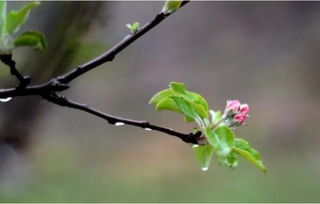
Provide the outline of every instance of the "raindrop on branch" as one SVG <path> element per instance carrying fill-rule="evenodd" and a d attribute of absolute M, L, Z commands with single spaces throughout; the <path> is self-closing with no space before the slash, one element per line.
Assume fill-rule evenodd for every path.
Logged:
<path fill-rule="evenodd" d="M 122 122 L 117 122 L 113 125 L 118 126 L 124 126 L 126 124 Z"/>
<path fill-rule="evenodd" d="M 150 128 L 143 128 L 147 131 L 152 131 L 152 129 Z"/>
<path fill-rule="evenodd" d="M 208 167 L 202 167 L 201 170 L 203 171 L 207 171 L 208 169 Z"/>
<path fill-rule="evenodd" d="M 12 98 L 13 97 L 9 97 L 5 98 L 0 98 L 0 102 L 1 102 L 5 103 L 10 101 Z"/>

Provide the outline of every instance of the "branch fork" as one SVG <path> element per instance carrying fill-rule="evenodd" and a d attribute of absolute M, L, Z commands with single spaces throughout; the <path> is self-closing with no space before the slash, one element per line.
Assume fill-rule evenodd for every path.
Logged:
<path fill-rule="evenodd" d="M 68 99 L 64 96 L 57 94 L 60 92 L 67 90 L 70 82 L 91 70 L 96 68 L 100 65 L 113 60 L 116 56 L 119 53 L 157 25 L 173 13 L 166 14 L 161 12 L 155 16 L 153 20 L 146 24 L 135 33 L 131 33 L 125 37 L 113 47 L 101 55 L 88 62 L 73 69 L 70 72 L 52 79 L 46 83 L 38 85 L 31 85 L 31 78 L 28 76 L 24 76 L 17 70 L 15 61 L 13 59 L 11 54 L 7 55 L 0 55 L 0 60 L 10 68 L 11 74 L 17 78 L 19 82 L 18 86 L 16 88 L 4 89 L 0 89 L 0 98 L 23 96 L 39 96 L 47 100 L 52 103 L 62 106 L 83 111 L 101 118 L 113 125 L 127 125 L 139 127 L 148 130 L 152 130 L 162 132 L 179 138 L 186 143 L 201 144 L 202 138 L 202 134 L 200 130 L 195 133 L 192 132 L 188 134 L 181 133 L 168 128 L 152 124 L 146 121 L 141 121 L 122 118 L 104 113 L 89 106 L 88 105 L 75 102 Z M 183 1 L 181 7 L 187 3 L 190 1 Z"/>

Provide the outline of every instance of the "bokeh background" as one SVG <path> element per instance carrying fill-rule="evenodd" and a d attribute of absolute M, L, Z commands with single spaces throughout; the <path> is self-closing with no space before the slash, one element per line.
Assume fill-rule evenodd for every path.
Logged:
<path fill-rule="evenodd" d="M 320 2 L 191 2 L 119 54 L 113 62 L 105 64 L 74 81 L 65 95 L 71 99 L 91 105 L 105 112 L 128 118 L 145 120 L 187 133 L 193 128 L 192 124 L 186 124 L 179 115 L 168 112 L 156 112 L 148 102 L 149 98 L 158 91 L 167 87 L 170 81 L 184 82 L 188 89 L 201 93 L 207 99 L 212 109 L 224 109 L 226 99 L 239 99 L 250 104 L 251 116 L 246 125 L 236 130 L 237 135 L 250 141 L 253 146 L 259 150 L 270 172 L 266 176 L 242 159 L 236 172 L 218 165 L 215 159 L 207 172 L 201 171 L 190 147 L 176 138 L 160 133 L 133 127 L 114 127 L 102 120 L 82 112 L 57 106 L 37 97 L 14 98 L 9 103 L 0 103 L 0 201 L 5 202 L 320 202 L 320 134 L 319 117 L 320 59 L 319 55 L 320 41 Z M 33 11 L 28 22 L 22 30 L 35 29 L 46 33 L 49 49 L 42 55 L 26 48 L 15 50 L 14 56 L 21 71 L 33 77 L 34 83 L 46 81 L 96 56 L 112 46 L 128 33 L 125 24 L 138 21 L 143 24 L 152 19 L 162 7 L 163 2 L 45 2 Z M 15 86 L 16 82 L 4 65 L 0 64 L 1 88 Z M 9 2 L 9 7 L 17 9 L 26 2 Z"/>

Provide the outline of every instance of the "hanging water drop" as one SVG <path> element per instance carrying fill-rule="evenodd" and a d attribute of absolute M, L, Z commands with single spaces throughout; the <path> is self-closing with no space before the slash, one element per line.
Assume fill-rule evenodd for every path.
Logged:
<path fill-rule="evenodd" d="M 198 144 L 191 145 L 193 146 L 191 147 L 195 148 L 199 146 Z"/>
<path fill-rule="evenodd" d="M 152 129 L 150 128 L 143 128 L 147 131 L 152 131 Z"/>
<path fill-rule="evenodd" d="M 12 98 L 12 97 L 9 97 L 5 98 L 0 98 L 0 102 L 4 102 L 2 103 L 9 102 Z"/>
<path fill-rule="evenodd" d="M 208 169 L 208 167 L 202 167 L 202 169 L 201 167 L 202 171 L 207 171 Z"/>
<path fill-rule="evenodd" d="M 122 122 L 121 122 L 117 122 L 113 125 L 118 126 L 122 126 L 126 124 Z"/>

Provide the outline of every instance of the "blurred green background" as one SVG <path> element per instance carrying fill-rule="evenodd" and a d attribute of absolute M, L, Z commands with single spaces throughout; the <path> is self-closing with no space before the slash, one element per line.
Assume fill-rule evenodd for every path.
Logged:
<path fill-rule="evenodd" d="M 214 160 L 208 172 L 201 171 L 190 147 L 176 138 L 157 132 L 149 132 L 133 127 L 115 127 L 96 117 L 74 110 L 57 106 L 37 97 L 16 98 L 9 102 L 0 104 L 0 201 L 5 202 L 320 202 L 319 186 L 320 182 L 320 134 L 319 117 L 320 59 L 319 55 L 320 41 L 320 2 L 191 2 L 118 55 L 115 60 L 100 67 L 77 79 L 65 94 L 71 99 L 88 104 L 108 113 L 128 118 L 145 120 L 184 132 L 191 132 L 193 125 L 184 123 L 179 115 L 168 112 L 157 112 L 147 102 L 153 94 L 166 87 L 172 81 L 184 82 L 188 89 L 201 93 L 208 101 L 212 109 L 224 109 L 226 99 L 238 99 L 251 105 L 251 113 L 246 125 L 236 130 L 237 135 L 246 139 L 261 153 L 269 172 L 266 176 L 242 159 L 236 171 L 220 166 Z M 137 21 L 144 23 L 152 19 L 162 8 L 163 2 L 43 2 L 41 6 L 32 12 L 29 21 L 21 30 L 36 29 L 45 33 L 48 40 L 48 49 L 43 55 L 23 48 L 13 52 L 20 71 L 32 76 L 35 82 L 43 82 L 93 58 L 123 38 L 128 32 L 125 24 Z M 17 84 L 4 65 L 0 64 L 0 87 L 11 87 Z M 17 9 L 26 2 L 9 2 L 9 7 Z"/>

